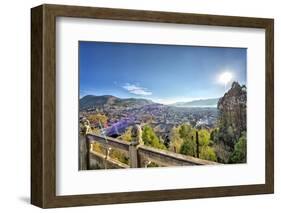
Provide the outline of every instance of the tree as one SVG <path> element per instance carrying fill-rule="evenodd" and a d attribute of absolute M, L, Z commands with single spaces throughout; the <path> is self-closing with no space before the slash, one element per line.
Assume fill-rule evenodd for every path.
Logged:
<path fill-rule="evenodd" d="M 198 131 L 199 143 L 200 146 L 199 151 L 199 158 L 202 159 L 206 160 L 217 161 L 217 157 L 215 152 L 213 148 L 209 146 L 212 144 L 210 140 L 210 133 L 209 131 L 205 129 L 202 129 Z"/>
<path fill-rule="evenodd" d="M 215 151 L 217 157 L 217 161 L 220 163 L 228 163 L 229 161 L 229 159 L 232 153 L 231 148 L 229 146 L 225 145 L 225 143 L 221 141 L 216 141 L 213 146 L 213 148 Z"/>
<path fill-rule="evenodd" d="M 159 139 L 159 143 L 162 144 L 167 148 L 165 144 L 165 143 L 164 139 L 160 136 L 157 138 Z"/>
<path fill-rule="evenodd" d="M 95 114 L 92 114 L 88 116 L 88 121 L 89 119 L 90 123 L 96 127 L 101 128 L 105 127 L 107 124 L 107 120 L 108 120 L 107 116 L 99 113 Z"/>
<path fill-rule="evenodd" d="M 210 141 L 211 141 L 215 144 L 219 142 L 219 128 L 214 128 L 216 129 L 211 130 L 210 137 Z"/>
<path fill-rule="evenodd" d="M 153 130 L 150 126 L 146 125 L 147 126 L 144 126 L 142 134 L 142 139 L 145 145 L 160 149 L 166 149 L 166 146 L 162 143 L 161 143 L 159 139 Z"/>
<path fill-rule="evenodd" d="M 132 130 L 132 127 L 128 127 L 130 128 L 127 128 L 125 132 L 120 136 L 117 138 L 123 141 L 130 142 L 132 141 L 132 132 L 131 134 Z"/>
<path fill-rule="evenodd" d="M 201 147 L 199 157 L 200 155 L 200 159 L 208 160 L 213 161 L 217 161 L 217 157 L 215 152 L 214 149 L 209 146 L 203 145 L 205 146 Z"/>
<path fill-rule="evenodd" d="M 197 149 L 196 142 L 196 131 L 198 131 L 190 126 L 190 125 L 185 124 L 180 126 L 179 131 L 180 137 L 183 141 L 180 148 L 180 153 L 183 154 L 193 156 L 194 156 L 195 158 Z M 211 147 L 213 143 L 210 139 L 210 132 L 206 129 L 200 129 L 202 130 L 198 130 L 199 150 L 199 158 L 207 160 L 216 161 L 217 161 L 217 157 L 215 152 L 213 148 Z"/>
<path fill-rule="evenodd" d="M 191 138 L 195 137 L 195 131 L 191 126 L 187 124 L 184 124 L 180 126 L 179 131 L 180 137 L 184 139 L 185 138 L 191 139 Z"/>
<path fill-rule="evenodd" d="M 202 129 L 198 131 L 199 142 L 200 146 L 208 146 L 210 142 L 210 135 L 209 131 L 205 129 Z"/>
<path fill-rule="evenodd" d="M 182 138 L 183 142 L 180 148 L 180 153 L 183 154 L 193 156 L 197 155 L 196 154 L 196 147 L 195 136 L 196 132 L 191 126 L 187 124 L 184 124 L 180 126 L 179 131 L 180 137 Z"/>
<path fill-rule="evenodd" d="M 171 142 L 170 145 L 169 150 L 174 152 L 174 151 L 178 153 L 180 152 L 180 148 L 183 142 L 183 140 L 180 136 L 179 131 L 179 127 L 177 128 L 178 127 L 173 127 L 170 133 L 170 138 Z"/>
<path fill-rule="evenodd" d="M 163 140 L 163 144 L 167 147 L 165 148 L 170 148 L 171 144 L 171 143 L 170 139 L 168 135 L 165 135 Z"/>
<path fill-rule="evenodd" d="M 234 150 L 231 156 L 230 155 L 229 163 L 244 163 L 246 162 L 246 158 L 247 152 L 246 154 L 247 146 L 246 132 L 243 132 L 241 137 L 240 137 L 238 141 L 235 145 Z"/>
<path fill-rule="evenodd" d="M 196 150 L 195 143 L 191 141 L 185 140 L 182 144 L 180 148 L 180 153 L 186 155 L 194 156 L 195 158 Z"/>

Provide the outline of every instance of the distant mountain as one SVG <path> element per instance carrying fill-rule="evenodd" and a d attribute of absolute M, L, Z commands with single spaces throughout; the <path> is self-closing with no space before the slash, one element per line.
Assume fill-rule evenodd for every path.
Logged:
<path fill-rule="evenodd" d="M 92 95 L 88 95 L 86 96 L 85 96 L 79 100 L 80 110 L 84 110 L 89 109 L 95 107 L 103 107 L 107 105 L 112 105 L 125 107 L 136 106 L 141 106 L 150 104 L 154 103 L 150 100 L 133 98 L 129 98 L 123 99 L 113 96 L 109 95 L 96 96 Z"/>
<path fill-rule="evenodd" d="M 212 98 L 210 99 L 203 99 L 195 100 L 188 102 L 177 102 L 173 104 L 171 104 L 171 106 L 182 107 L 217 107 L 217 104 L 219 100 L 219 98 Z"/>

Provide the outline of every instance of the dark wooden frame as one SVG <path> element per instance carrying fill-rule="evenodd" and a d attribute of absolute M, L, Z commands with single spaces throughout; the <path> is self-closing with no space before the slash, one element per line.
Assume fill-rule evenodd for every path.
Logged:
<path fill-rule="evenodd" d="M 274 19 L 240 17 L 192 14 L 148 11 L 102 8 L 54 5 L 42 5 L 31 9 L 31 115 L 31 203 L 43 208 L 122 203 L 154 201 L 214 197 L 274 193 Z M 265 179 L 265 184 L 236 186 L 228 186 L 187 189 L 177 189 L 152 191 L 130 192 L 97 194 L 83 195 L 56 196 L 56 94 L 56 70 L 55 66 L 56 62 L 56 43 L 55 39 L 56 31 L 56 17 L 70 17 L 103 19 L 168 23 L 222 26 L 257 28 L 265 29 L 266 39 L 266 121 L 266 147 L 265 152 L 266 156 Z"/>

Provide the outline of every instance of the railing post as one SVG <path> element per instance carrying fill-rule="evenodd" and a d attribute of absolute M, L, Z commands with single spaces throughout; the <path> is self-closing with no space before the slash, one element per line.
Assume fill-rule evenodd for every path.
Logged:
<path fill-rule="evenodd" d="M 79 156 L 79 170 L 86 170 L 87 168 L 87 147 L 86 136 L 84 135 L 79 135 L 79 150 L 80 148 L 79 153 L 80 153 Z"/>
<path fill-rule="evenodd" d="M 137 144 L 133 142 L 132 142 L 129 147 L 129 151 L 130 165 L 131 168 L 138 168 L 138 157 L 137 148 L 138 144 Z"/>
<path fill-rule="evenodd" d="M 91 144 L 89 139 L 86 134 L 86 138 L 87 152 L 86 151 L 87 155 L 86 153 L 87 159 L 87 166 L 86 166 L 88 171 L 89 170 L 91 169 L 90 163 L 91 161 L 91 155 L 90 157 L 91 149 Z"/>
<path fill-rule="evenodd" d="M 90 134 L 91 132 L 90 122 L 86 119 L 82 122 L 82 126 L 81 131 L 79 137 L 79 170 L 89 170 L 90 168 L 90 154 L 91 146 L 89 138 L 88 139 L 87 134 Z"/>
<path fill-rule="evenodd" d="M 131 133 L 132 137 L 132 142 L 130 144 L 129 149 L 130 167 L 133 168 L 138 168 L 140 165 L 139 161 L 141 160 L 139 159 L 138 158 L 138 145 L 143 144 L 142 139 L 142 131 L 140 126 L 139 125 L 135 125 L 132 129 Z"/>
<path fill-rule="evenodd" d="M 199 140 L 198 131 L 196 131 L 196 157 L 199 158 Z"/>
<path fill-rule="evenodd" d="M 107 161 L 109 157 L 110 159 L 110 155 L 111 147 L 107 147 L 106 150 L 106 154 L 104 160 L 104 166 L 106 170 L 107 168 L 107 163 L 108 165 Z"/>

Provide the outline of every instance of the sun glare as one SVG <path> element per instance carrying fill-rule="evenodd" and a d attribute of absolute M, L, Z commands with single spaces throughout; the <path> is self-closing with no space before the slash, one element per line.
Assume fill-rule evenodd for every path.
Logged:
<path fill-rule="evenodd" d="M 223 72 L 219 77 L 219 82 L 225 85 L 227 84 L 232 80 L 233 76 L 230 72 Z"/>

